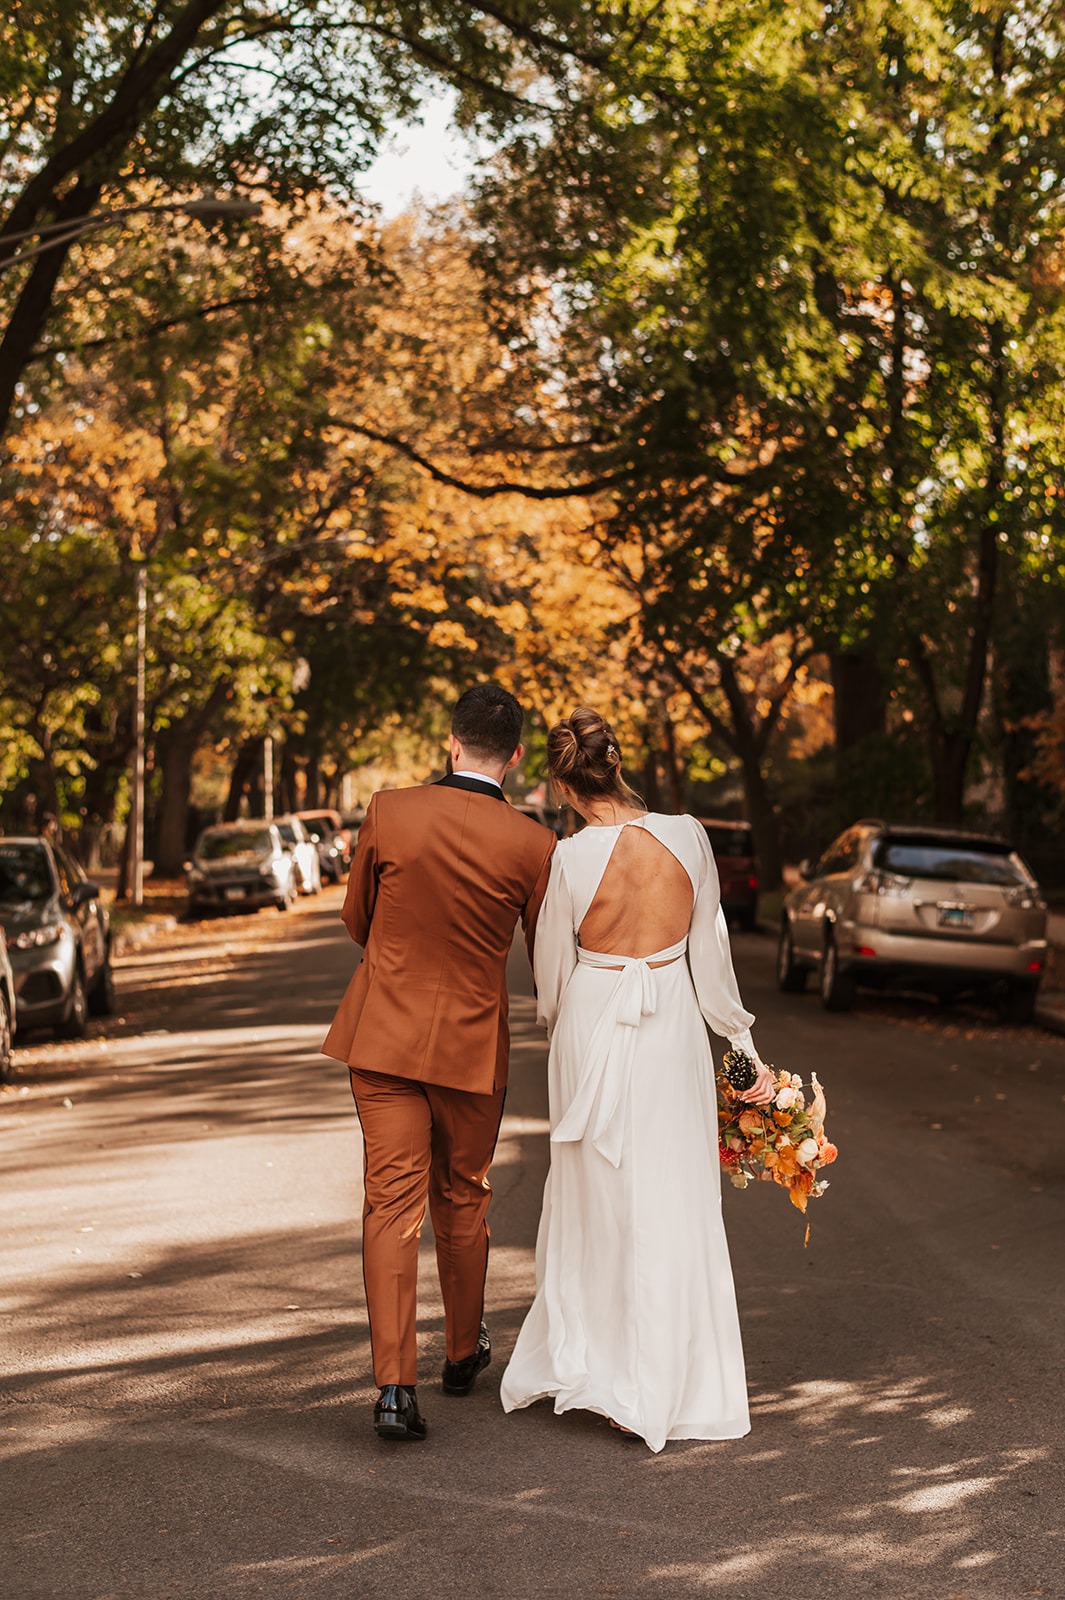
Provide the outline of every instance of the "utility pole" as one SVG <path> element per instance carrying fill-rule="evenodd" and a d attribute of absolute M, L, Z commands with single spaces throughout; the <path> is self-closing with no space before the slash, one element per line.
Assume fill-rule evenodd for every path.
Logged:
<path fill-rule="evenodd" d="M 145 801 L 145 686 L 147 590 L 147 570 L 145 560 L 139 559 L 136 568 L 136 678 L 134 732 L 134 766 L 130 818 L 132 834 L 131 869 L 132 904 L 140 907 L 144 898 L 144 823 Z"/>
<path fill-rule="evenodd" d="M 265 737 L 263 751 L 264 819 L 269 822 L 273 820 L 274 812 L 273 798 L 274 784 L 274 743 L 272 735 L 268 733 Z"/>

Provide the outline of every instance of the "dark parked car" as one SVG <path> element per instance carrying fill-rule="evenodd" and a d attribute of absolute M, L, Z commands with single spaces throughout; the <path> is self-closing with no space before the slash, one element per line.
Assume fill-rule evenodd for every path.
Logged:
<path fill-rule="evenodd" d="M 967 992 L 1001 1001 L 1010 1019 L 1024 1023 L 1032 1018 L 1047 955 L 1046 908 L 1031 870 L 1006 840 L 946 828 L 890 825 L 870 818 L 857 823 L 838 838 L 815 865 L 802 863 L 800 884 L 785 898 L 778 954 L 777 981 L 783 991 L 800 992 L 811 970 L 818 974 L 822 1004 L 829 1010 L 848 1010 L 858 987 L 907 987 L 947 997 Z"/>
<path fill-rule="evenodd" d="M 351 829 L 345 826 L 339 813 L 334 810 L 306 810 L 295 813 L 301 822 L 308 836 L 316 846 L 322 879 L 338 883 L 350 867 L 353 844 L 353 835 Z"/>
<path fill-rule="evenodd" d="M 12 1042 L 16 1021 L 14 978 L 7 951 L 5 933 L 0 925 L 0 1084 L 10 1081 Z"/>
<path fill-rule="evenodd" d="M 717 865 L 721 890 L 721 902 L 727 917 L 735 919 L 743 929 L 753 930 L 757 927 L 758 909 L 758 882 L 752 829 L 748 823 L 728 820 L 702 819 Z"/>
<path fill-rule="evenodd" d="M 297 897 L 296 867 L 292 854 L 286 849 L 275 826 L 264 821 L 249 821 L 213 826 L 203 831 L 187 864 L 188 911 L 191 916 L 211 910 L 253 909 L 274 904 L 280 912 L 288 910 Z"/>
<path fill-rule="evenodd" d="M 101 892 L 62 845 L 40 838 L 0 838 L 0 922 L 4 928 L 13 972 L 19 1028 L 52 1027 L 69 1037 L 81 1036 L 89 1014 L 108 1015 L 115 1009 L 108 914 L 101 902 Z"/>

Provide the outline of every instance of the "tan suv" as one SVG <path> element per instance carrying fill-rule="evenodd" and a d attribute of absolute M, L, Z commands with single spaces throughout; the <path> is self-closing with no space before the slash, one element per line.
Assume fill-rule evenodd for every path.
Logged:
<path fill-rule="evenodd" d="M 777 964 L 778 987 L 787 992 L 801 992 L 811 971 L 817 971 L 822 1003 L 827 1010 L 849 1010 L 858 987 L 905 987 L 948 996 L 968 992 L 1000 1002 L 1011 1021 L 1031 1021 L 1046 960 L 1046 908 L 1030 870 L 1009 844 L 998 839 L 943 828 L 890 826 L 880 821 L 863 820 L 840 835 L 816 865 L 801 864 L 801 882 L 784 900 Z"/>

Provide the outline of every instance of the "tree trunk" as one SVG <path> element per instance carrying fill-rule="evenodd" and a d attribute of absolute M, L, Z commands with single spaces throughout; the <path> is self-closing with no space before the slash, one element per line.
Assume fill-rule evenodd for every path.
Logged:
<path fill-rule="evenodd" d="M 760 888 L 773 892 L 782 884 L 782 857 L 779 821 L 764 771 L 765 744 L 772 725 L 756 721 L 746 697 L 742 692 L 734 662 L 726 657 L 718 657 L 718 664 L 722 687 L 731 712 L 731 746 L 739 760 L 744 784 L 747 819 L 752 826 L 759 868 Z"/>
<path fill-rule="evenodd" d="M 223 815 L 224 820 L 228 822 L 239 820 L 242 800 L 247 797 L 251 814 L 261 816 L 263 811 L 263 753 L 264 741 L 261 736 L 243 741 L 235 761 Z"/>
<path fill-rule="evenodd" d="M 992 694 L 1000 736 L 1000 764 L 1003 775 L 1005 826 L 1012 841 L 1023 848 L 1044 843 L 1047 828 L 1046 817 L 1052 798 L 1036 778 L 1027 776 L 1037 755 L 1036 733 L 1030 719 L 1053 709 L 1054 700 L 1050 678 L 1050 645 L 1045 617 L 1018 593 L 1016 573 L 1011 573 L 1011 581 L 1003 586 L 1003 615 L 998 631 L 992 678 Z"/>
<path fill-rule="evenodd" d="M 180 875 L 188 846 L 187 836 L 192 766 L 199 740 L 199 726 L 189 726 L 186 720 L 163 731 L 157 736 L 156 747 L 162 785 L 158 812 L 154 872 L 164 878 Z"/>
<path fill-rule="evenodd" d="M 664 752 L 673 810 L 674 814 L 681 814 L 685 810 L 686 796 L 685 773 L 677 751 L 675 729 L 668 710 L 664 716 Z"/>
<path fill-rule="evenodd" d="M 833 651 L 829 657 L 832 686 L 835 747 L 837 756 L 842 755 L 871 735 L 884 735 L 886 728 L 888 691 L 885 676 L 875 650 L 868 645 L 860 649 Z"/>
<path fill-rule="evenodd" d="M 650 812 L 660 811 L 661 803 L 657 754 L 655 747 L 656 731 L 651 724 L 647 724 L 643 731 L 645 752 L 642 769 L 642 797 Z"/>

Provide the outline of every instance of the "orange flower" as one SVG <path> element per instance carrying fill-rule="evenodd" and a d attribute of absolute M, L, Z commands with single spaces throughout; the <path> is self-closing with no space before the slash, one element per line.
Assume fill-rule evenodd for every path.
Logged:
<path fill-rule="evenodd" d="M 814 1177 L 811 1171 L 801 1171 L 791 1181 L 789 1185 L 789 1195 L 792 1202 L 800 1211 L 805 1213 L 808 1199 L 814 1185 Z"/>
<path fill-rule="evenodd" d="M 763 1118 L 760 1112 L 751 1109 L 742 1113 L 738 1120 L 738 1125 L 741 1132 L 749 1137 L 757 1135 L 763 1131 Z"/>
<path fill-rule="evenodd" d="M 820 1145 L 818 1158 L 821 1164 L 831 1164 L 837 1158 L 838 1150 L 834 1144 L 826 1139 Z"/>
<path fill-rule="evenodd" d="M 794 1119 L 794 1114 L 789 1111 L 775 1110 L 773 1113 L 773 1120 L 779 1127 L 784 1128 L 788 1127 Z"/>
<path fill-rule="evenodd" d="M 788 1176 L 800 1173 L 800 1165 L 794 1146 L 788 1145 L 782 1148 L 778 1147 L 776 1151 L 776 1160 L 775 1164 L 778 1170 Z"/>

